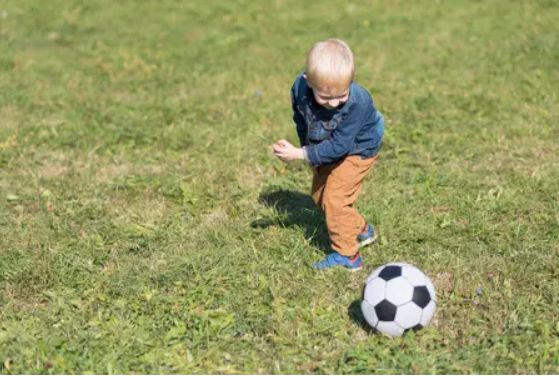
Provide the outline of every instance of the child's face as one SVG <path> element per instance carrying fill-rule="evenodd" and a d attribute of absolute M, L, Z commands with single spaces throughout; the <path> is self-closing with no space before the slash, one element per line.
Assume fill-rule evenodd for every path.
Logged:
<path fill-rule="evenodd" d="M 345 89 L 332 89 L 325 87 L 321 87 L 317 85 L 311 85 L 309 82 L 309 85 L 313 90 L 314 97 L 316 102 L 321 106 L 327 109 L 332 109 L 336 108 L 347 101 L 349 97 L 349 86 Z"/>

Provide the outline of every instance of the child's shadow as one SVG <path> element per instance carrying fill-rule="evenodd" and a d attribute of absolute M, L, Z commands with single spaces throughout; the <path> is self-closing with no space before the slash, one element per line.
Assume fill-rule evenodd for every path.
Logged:
<path fill-rule="evenodd" d="M 259 197 L 259 202 L 268 207 L 275 208 L 279 215 L 277 219 L 263 218 L 254 221 L 250 224 L 254 228 L 266 228 L 270 226 L 277 225 L 284 228 L 289 227 L 298 226 L 302 228 L 305 234 L 305 238 L 309 240 L 311 244 L 326 253 L 331 253 L 328 235 L 323 215 L 315 205 L 312 198 L 308 195 L 297 191 L 278 189 L 263 192 Z"/>

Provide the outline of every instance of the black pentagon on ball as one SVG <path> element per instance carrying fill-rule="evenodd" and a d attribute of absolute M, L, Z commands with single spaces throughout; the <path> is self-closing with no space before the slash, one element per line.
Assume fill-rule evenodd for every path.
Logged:
<path fill-rule="evenodd" d="M 400 266 L 392 265 L 388 266 L 387 266 L 379 273 L 379 277 L 386 281 L 388 281 L 394 278 L 398 277 L 402 275 L 402 270 Z"/>
<path fill-rule="evenodd" d="M 412 301 L 419 306 L 419 307 L 424 308 L 428 305 L 431 300 L 431 297 L 429 291 L 426 286 L 415 286 L 413 294 Z"/>
<path fill-rule="evenodd" d="M 393 321 L 395 318 L 396 314 L 397 306 L 391 303 L 387 300 L 383 300 L 374 307 L 377 316 L 380 321 Z"/>

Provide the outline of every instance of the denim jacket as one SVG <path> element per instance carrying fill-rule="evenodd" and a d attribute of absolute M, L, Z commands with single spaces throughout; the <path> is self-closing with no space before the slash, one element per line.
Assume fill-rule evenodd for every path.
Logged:
<path fill-rule="evenodd" d="M 356 83 L 351 83 L 349 91 L 349 97 L 346 103 L 335 109 L 329 110 L 316 103 L 312 90 L 308 85 L 306 80 L 301 73 L 296 79 L 291 90 L 293 116 L 301 146 L 305 149 L 306 155 L 311 165 L 316 166 L 332 163 L 350 155 L 358 155 L 364 158 L 374 157 L 380 149 L 384 130 L 384 117 L 374 106 L 373 101 L 369 93 Z"/>

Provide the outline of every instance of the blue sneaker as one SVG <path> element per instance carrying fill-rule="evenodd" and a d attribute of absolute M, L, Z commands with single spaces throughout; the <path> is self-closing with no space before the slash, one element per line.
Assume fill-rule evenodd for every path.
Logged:
<path fill-rule="evenodd" d="M 359 253 L 351 257 L 347 256 L 343 256 L 336 252 L 332 252 L 325 259 L 312 265 L 313 269 L 319 270 L 323 270 L 331 268 L 337 266 L 342 266 L 351 271 L 358 271 L 363 267 L 363 263 Z"/>
<path fill-rule="evenodd" d="M 359 241 L 359 247 L 363 247 L 373 243 L 377 240 L 377 236 L 372 225 L 368 224 L 365 230 L 357 236 L 357 240 Z"/>

